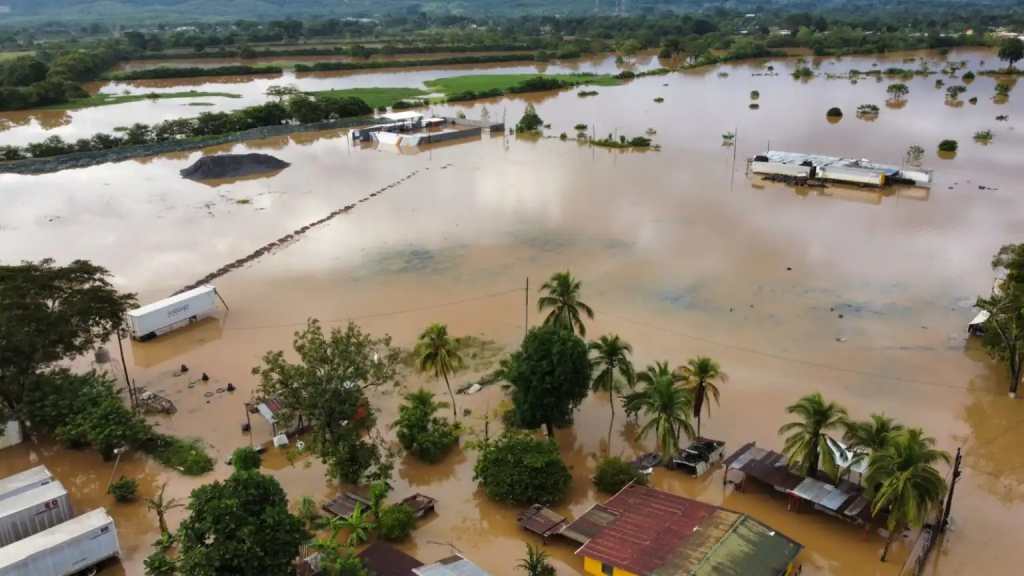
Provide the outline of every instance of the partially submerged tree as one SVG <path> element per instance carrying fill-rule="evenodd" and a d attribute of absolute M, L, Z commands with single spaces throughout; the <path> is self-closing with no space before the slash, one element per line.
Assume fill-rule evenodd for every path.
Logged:
<path fill-rule="evenodd" d="M 686 365 L 680 369 L 688 385 L 693 391 L 693 414 L 697 421 L 696 436 L 701 436 L 701 427 L 702 409 L 706 404 L 709 417 L 711 413 L 710 403 L 707 398 L 713 399 L 717 405 L 721 396 L 716 381 L 723 383 L 728 379 L 726 375 L 715 360 L 704 356 L 699 356 L 689 360 Z"/>
<path fill-rule="evenodd" d="M 61 360 L 73 358 L 88 352 L 109 339 L 122 324 L 126 311 L 136 303 L 134 294 L 121 294 L 110 284 L 108 270 L 83 260 L 76 260 L 65 266 L 56 266 L 51 258 L 36 262 L 27 262 L 17 265 L 0 265 L 0 402 L 0 417 L 5 411 L 20 418 L 19 410 L 27 388 L 36 374 Z"/>
<path fill-rule="evenodd" d="M 1009 379 L 1009 396 L 1016 398 L 1024 370 L 1024 288 L 1017 283 L 1004 282 L 1002 290 L 993 293 L 987 298 L 979 297 L 974 305 L 989 314 L 982 342 L 989 355 L 1005 364 L 1007 368 Z"/>
<path fill-rule="evenodd" d="M 424 373 L 430 373 L 436 378 L 443 378 L 450 396 L 454 422 L 458 420 L 457 410 L 455 397 L 451 387 L 449 377 L 462 368 L 465 363 L 459 353 L 456 341 L 449 337 L 446 324 L 432 324 L 420 335 L 415 351 L 418 370 Z"/>
<path fill-rule="evenodd" d="M 635 380 L 634 370 L 630 357 L 632 350 L 631 345 L 617 335 L 603 335 L 596 341 L 589 343 L 588 348 L 593 355 L 591 360 L 592 372 L 597 372 L 593 379 L 592 388 L 595 392 L 599 391 L 609 394 L 610 414 L 607 451 L 611 454 L 611 445 L 615 414 L 615 405 L 622 392 L 622 384 L 632 388 Z"/>
<path fill-rule="evenodd" d="M 286 494 L 274 478 L 254 471 L 238 471 L 227 479 L 203 486 L 193 491 L 188 505 L 189 515 L 182 523 L 177 534 L 179 545 L 179 568 L 182 573 L 199 575 L 230 574 L 240 576 L 291 576 L 294 572 L 293 562 L 298 555 L 300 545 L 309 538 L 301 520 L 289 513 Z"/>
<path fill-rule="evenodd" d="M 516 128 L 517 132 L 531 132 L 536 131 L 543 126 L 543 121 L 537 113 L 532 103 L 526 105 L 527 106 L 523 116 L 517 124 Z"/>
<path fill-rule="evenodd" d="M 263 357 L 261 366 L 254 368 L 252 372 L 260 377 L 260 394 L 265 397 L 278 399 L 282 406 L 281 421 L 296 422 L 300 417 L 311 426 L 310 447 L 326 463 L 331 477 L 350 483 L 355 483 L 384 474 L 385 463 L 379 446 L 367 438 L 376 420 L 364 390 L 395 380 L 400 352 L 391 346 L 391 337 L 374 338 L 350 322 L 345 329 L 335 328 L 326 335 L 317 320 L 310 320 L 305 329 L 295 334 L 294 347 L 300 362 L 289 362 L 281 351 L 268 352 Z"/>
<path fill-rule="evenodd" d="M 598 462 L 592 481 L 596 488 L 603 493 L 614 494 L 630 483 L 646 484 L 647 477 L 629 462 L 625 461 L 618 457 L 607 457 Z"/>
<path fill-rule="evenodd" d="M 260 469 L 262 462 L 262 458 L 259 452 L 250 447 L 242 447 L 237 449 L 232 453 L 231 460 L 231 464 L 237 471 L 251 471 Z"/>
<path fill-rule="evenodd" d="M 894 101 L 902 101 L 909 92 L 909 87 L 903 83 L 893 83 L 888 86 L 886 90 Z"/>
<path fill-rule="evenodd" d="M 1007 38 L 1001 41 L 999 45 L 998 54 L 999 59 L 1008 62 L 1008 70 L 1013 70 L 1015 63 L 1024 59 L 1024 41 L 1017 37 L 1013 38 Z"/>
<path fill-rule="evenodd" d="M 429 463 L 438 462 L 459 440 L 459 427 L 434 415 L 443 405 L 434 401 L 434 395 L 429 391 L 421 389 L 405 395 L 403 404 L 399 408 L 399 416 L 394 425 L 397 430 L 398 439 L 403 448 L 419 459 Z"/>
<path fill-rule="evenodd" d="M 783 452 L 788 457 L 790 466 L 803 475 L 813 478 L 817 477 L 819 469 L 823 468 L 834 478 L 836 470 L 835 451 L 838 447 L 836 439 L 831 436 L 832 432 L 839 431 L 846 419 L 846 410 L 837 404 L 825 401 L 818 392 L 805 396 L 786 409 L 787 413 L 797 416 L 798 420 L 783 425 L 779 430 L 779 434 L 786 436 Z"/>
<path fill-rule="evenodd" d="M 626 410 L 634 414 L 643 413 L 648 416 L 648 422 L 640 429 L 639 436 L 645 437 L 654 431 L 662 461 L 668 461 L 679 452 L 681 434 L 693 438 L 695 434 L 690 419 L 693 408 L 693 392 L 681 385 L 682 376 L 668 368 L 668 362 L 658 362 L 637 375 L 637 380 L 644 387 L 626 396 Z"/>
<path fill-rule="evenodd" d="M 548 555 L 541 547 L 535 547 L 531 544 L 527 542 L 527 555 L 518 562 L 517 568 L 526 573 L 526 576 L 556 576 L 557 573 L 555 569 L 548 561 Z"/>
<path fill-rule="evenodd" d="M 151 510 L 156 514 L 161 535 L 166 538 L 170 533 L 166 520 L 166 513 L 174 509 L 180 508 L 184 506 L 182 502 L 175 498 L 165 498 L 166 482 L 164 482 L 161 487 L 158 493 L 152 497 L 145 499 L 146 507 Z"/>
<path fill-rule="evenodd" d="M 531 329 L 523 341 L 521 348 L 502 362 L 503 377 L 512 385 L 512 395 L 516 423 L 525 428 L 534 428 L 544 425 L 549 437 L 554 438 L 554 428 L 571 424 L 573 412 L 586 397 L 590 386 L 591 367 L 585 342 L 571 332 L 551 324 Z"/>
<path fill-rule="evenodd" d="M 570 472 L 562 460 L 557 446 L 553 440 L 537 438 L 527 433 L 519 431 L 508 431 L 495 440 L 481 443 L 479 457 L 474 467 L 474 478 L 481 486 L 489 498 L 501 502 L 523 505 L 538 503 L 551 504 L 563 499 L 572 480 Z"/>
<path fill-rule="evenodd" d="M 892 542 L 907 527 L 919 528 L 928 520 L 932 512 L 940 507 L 947 488 L 945 481 L 934 465 L 941 463 L 949 464 L 950 458 L 946 452 L 934 448 L 934 438 L 926 437 L 920 429 L 906 429 L 895 432 L 884 450 L 872 454 L 869 464 L 865 482 L 873 494 L 871 509 L 873 517 L 886 512 L 888 537 L 881 556 L 881 561 L 885 562 Z"/>
<path fill-rule="evenodd" d="M 544 321 L 544 325 L 555 325 L 572 332 L 577 333 L 582 337 L 586 337 L 586 328 L 582 321 L 581 314 L 592 320 L 594 316 L 593 309 L 580 299 L 581 283 L 572 276 L 570 271 L 554 273 L 551 278 L 541 286 L 542 295 L 538 300 L 538 311 L 550 310 Z"/>

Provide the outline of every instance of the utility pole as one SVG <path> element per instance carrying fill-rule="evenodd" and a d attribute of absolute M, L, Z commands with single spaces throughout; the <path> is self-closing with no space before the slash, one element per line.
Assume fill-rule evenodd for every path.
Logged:
<path fill-rule="evenodd" d="M 949 490 L 948 491 L 941 521 L 939 524 L 939 532 L 944 532 L 948 526 L 955 486 L 962 473 L 961 468 L 962 456 L 960 447 L 958 447 L 956 452 Z"/>
<path fill-rule="evenodd" d="M 117 331 L 117 340 L 127 389 L 129 394 L 130 404 L 133 410 L 136 409 L 137 405 L 135 396 L 131 380 L 128 371 L 125 358 L 122 341 L 122 329 L 119 327 Z"/>
<path fill-rule="evenodd" d="M 524 340 L 528 332 L 529 298 L 529 279 L 530 278 L 526 277 L 525 289 L 524 294 Z"/>

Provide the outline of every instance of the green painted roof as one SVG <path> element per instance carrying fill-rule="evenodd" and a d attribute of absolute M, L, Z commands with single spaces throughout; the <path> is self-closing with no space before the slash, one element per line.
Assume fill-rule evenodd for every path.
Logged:
<path fill-rule="evenodd" d="M 746 515 L 742 515 L 697 566 L 687 573 L 693 576 L 779 576 L 785 573 L 789 565 L 799 553 L 802 546 L 793 540 Z"/>

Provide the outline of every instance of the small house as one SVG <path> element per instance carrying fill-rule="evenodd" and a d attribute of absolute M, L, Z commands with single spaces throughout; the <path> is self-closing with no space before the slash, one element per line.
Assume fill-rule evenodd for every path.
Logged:
<path fill-rule="evenodd" d="M 433 563 L 412 569 L 413 574 L 417 576 L 490 576 L 488 573 L 471 561 L 461 555 L 457 554 Z"/>

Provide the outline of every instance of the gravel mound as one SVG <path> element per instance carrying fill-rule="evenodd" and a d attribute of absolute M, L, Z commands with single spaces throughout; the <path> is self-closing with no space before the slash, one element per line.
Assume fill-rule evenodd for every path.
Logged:
<path fill-rule="evenodd" d="M 185 178 L 198 181 L 237 178 L 279 171 L 290 166 L 290 164 L 270 155 L 255 153 L 248 154 L 229 154 L 203 157 L 190 166 L 180 171 L 180 175 Z"/>

